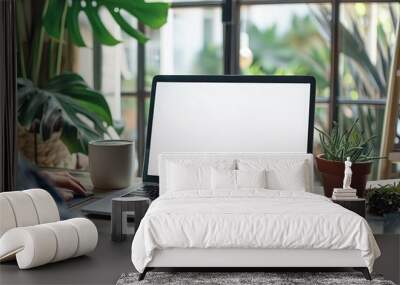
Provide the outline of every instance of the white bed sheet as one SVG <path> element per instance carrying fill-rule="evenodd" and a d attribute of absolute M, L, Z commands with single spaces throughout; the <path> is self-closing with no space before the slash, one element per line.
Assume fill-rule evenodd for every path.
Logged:
<path fill-rule="evenodd" d="M 137 231 L 132 244 L 132 261 L 136 269 L 141 273 L 152 258 L 156 249 L 179 248 L 259 248 L 282 249 L 358 249 L 371 273 L 374 261 L 381 254 L 366 220 L 354 213 L 341 207 L 323 196 L 306 192 L 250 189 L 239 191 L 225 191 L 213 192 L 185 191 L 179 195 L 173 192 L 162 195 L 151 204 Z"/>

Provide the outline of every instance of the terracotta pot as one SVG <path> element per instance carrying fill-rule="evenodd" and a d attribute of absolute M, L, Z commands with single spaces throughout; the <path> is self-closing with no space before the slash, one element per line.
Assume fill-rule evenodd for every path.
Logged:
<path fill-rule="evenodd" d="M 335 188 L 340 188 L 343 186 L 344 172 L 344 162 L 327 160 L 323 158 L 323 154 L 319 154 L 321 155 L 316 156 L 316 161 L 318 170 L 320 171 L 323 182 L 325 196 L 330 197 L 332 196 L 333 190 Z M 357 190 L 357 197 L 365 197 L 365 190 L 368 178 L 371 168 L 372 162 L 357 162 L 353 163 L 351 168 L 353 173 L 352 178 L 351 187 Z"/>

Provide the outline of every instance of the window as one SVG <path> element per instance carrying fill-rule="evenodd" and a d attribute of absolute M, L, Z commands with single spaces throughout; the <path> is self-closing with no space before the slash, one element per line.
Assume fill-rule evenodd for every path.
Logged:
<path fill-rule="evenodd" d="M 339 56 L 340 64 L 340 98 L 351 100 L 364 100 L 373 99 L 377 102 L 384 102 L 386 95 L 390 68 L 395 42 L 395 30 L 399 19 L 400 5 L 392 3 L 347 3 L 341 5 L 341 14 L 339 36 L 341 51 Z"/>
<path fill-rule="evenodd" d="M 400 16 L 400 3 L 361 3 L 342 3 L 340 7 L 339 38 L 340 43 L 339 66 L 339 95 L 338 99 L 339 105 L 339 116 L 338 121 L 341 126 L 348 127 L 355 118 L 359 118 L 361 126 L 367 137 L 376 136 L 375 143 L 375 153 L 379 154 L 382 137 L 383 123 L 389 75 L 395 44 L 395 32 Z M 373 168 L 373 174 L 377 174 L 377 162 Z"/>
<path fill-rule="evenodd" d="M 137 113 L 138 106 L 137 97 L 135 96 L 124 96 L 123 95 L 121 104 L 122 106 L 122 113 L 124 125 L 124 130 L 121 136 L 126 139 L 137 139 L 138 124 Z"/>
<path fill-rule="evenodd" d="M 328 24 L 319 22 L 319 16 L 322 12 L 330 13 L 330 6 L 317 4 L 273 4 L 269 5 L 245 5 L 241 7 L 240 59 L 239 63 L 242 74 L 261 75 L 267 74 L 282 75 L 313 75 L 317 80 L 317 97 L 329 97 L 330 57 L 329 31 L 330 27 L 328 18 Z"/>
<path fill-rule="evenodd" d="M 386 97 L 388 74 L 392 60 L 394 44 L 395 29 L 400 17 L 400 3 L 396 0 L 379 1 L 367 0 L 352 2 L 343 0 L 297 1 L 286 0 L 276 1 L 266 0 L 212 1 L 178 0 L 172 2 L 167 24 L 159 30 L 145 30 L 151 40 L 144 45 L 139 45 L 136 41 L 128 39 L 124 42 L 121 68 L 122 116 L 125 127 L 123 137 L 137 140 L 139 160 L 143 152 L 152 76 L 158 74 L 312 74 L 317 80 L 317 100 L 315 116 L 315 126 L 328 130 L 334 120 L 342 126 L 348 126 L 355 118 L 359 118 L 368 135 L 375 135 L 380 139 Z M 376 141 L 376 150 L 378 153 L 380 141 Z M 144 27 L 139 24 L 138 28 L 144 31 Z"/>
<path fill-rule="evenodd" d="M 167 24 L 159 30 L 155 31 L 147 31 L 151 39 L 147 45 L 145 50 L 147 66 L 145 76 L 146 90 L 150 90 L 152 78 L 157 74 L 223 74 L 222 23 L 220 8 L 175 8 L 170 10 Z"/>

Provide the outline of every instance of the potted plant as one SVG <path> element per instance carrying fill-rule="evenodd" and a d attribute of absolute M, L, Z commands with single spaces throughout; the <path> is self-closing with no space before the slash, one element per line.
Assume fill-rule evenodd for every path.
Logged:
<path fill-rule="evenodd" d="M 322 153 L 316 156 L 317 167 L 321 174 L 324 188 L 325 196 L 331 197 L 334 188 L 341 188 L 343 183 L 344 173 L 344 162 L 349 156 L 352 163 L 352 180 L 351 187 L 357 190 L 357 197 L 365 197 L 365 189 L 369 174 L 371 170 L 372 161 L 380 158 L 373 155 L 373 141 L 375 136 L 364 138 L 364 134 L 359 127 L 357 118 L 348 130 L 340 130 L 338 124 L 335 122 L 331 131 L 328 133 L 316 128 L 319 133 Z"/>
<path fill-rule="evenodd" d="M 99 44 L 113 46 L 122 42 L 111 33 L 102 19 L 101 9 L 108 12 L 120 29 L 143 44 L 149 39 L 136 28 L 129 19 L 135 17 L 140 23 L 154 29 L 159 28 L 166 23 L 169 4 L 155 1 L 149 3 L 144 0 L 121 0 L 117 1 L 93 0 L 46 0 L 30 1 L 16 0 L 17 14 L 18 74 L 17 94 L 18 98 L 18 147 L 24 156 L 42 166 L 73 167 L 72 154 L 82 153 L 86 155 L 88 142 L 92 139 L 117 137 L 116 130 L 109 107 L 103 95 L 89 86 L 79 74 L 74 73 L 72 60 L 76 47 L 84 47 L 86 44 L 81 32 L 81 24 L 80 15 L 86 15 L 94 37 Z"/>
<path fill-rule="evenodd" d="M 367 194 L 367 203 L 368 211 L 372 214 L 377 215 L 382 217 L 375 220 L 383 220 L 383 231 L 388 233 L 392 233 L 397 232 L 400 227 L 400 183 L 394 183 L 393 184 L 379 185 L 376 187 L 368 189 Z"/>
<path fill-rule="evenodd" d="M 368 209 L 370 213 L 375 214 L 381 216 L 392 213 L 398 213 L 400 209 L 400 183 L 395 183 L 391 184 L 381 185 L 380 186 L 368 189 L 367 193 L 367 197 Z"/>

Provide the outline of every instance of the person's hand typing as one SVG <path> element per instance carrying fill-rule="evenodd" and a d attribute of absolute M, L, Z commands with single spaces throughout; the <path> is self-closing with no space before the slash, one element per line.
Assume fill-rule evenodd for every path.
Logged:
<path fill-rule="evenodd" d="M 83 185 L 79 181 L 79 180 L 74 177 L 69 173 L 65 171 L 56 172 L 42 171 L 41 174 L 54 186 L 56 190 L 65 201 L 67 201 L 73 198 L 75 194 L 80 195 L 86 196 L 87 192 Z"/>

